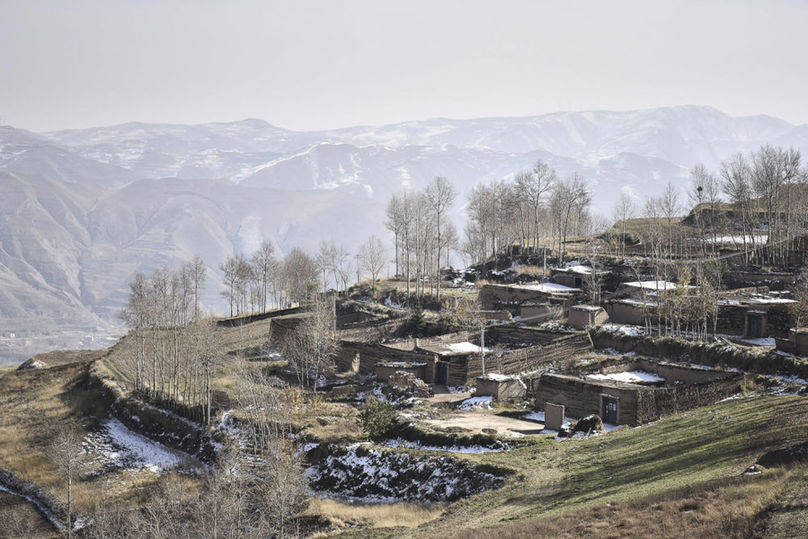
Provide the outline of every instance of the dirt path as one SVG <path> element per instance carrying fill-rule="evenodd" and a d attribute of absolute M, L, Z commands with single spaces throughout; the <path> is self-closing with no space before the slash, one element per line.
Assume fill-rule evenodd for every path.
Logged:
<path fill-rule="evenodd" d="M 483 429 L 495 429 L 497 435 L 508 437 L 538 436 L 545 427 L 542 423 L 497 415 L 491 412 L 483 411 L 459 411 L 446 418 L 425 420 L 430 426 L 441 428 L 454 427 L 460 427 L 472 433 L 483 433 Z"/>

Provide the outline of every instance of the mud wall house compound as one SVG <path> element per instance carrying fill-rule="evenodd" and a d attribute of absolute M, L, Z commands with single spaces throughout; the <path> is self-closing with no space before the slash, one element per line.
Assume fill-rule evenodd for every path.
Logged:
<path fill-rule="evenodd" d="M 738 393 L 744 387 L 744 377 L 742 373 L 706 368 L 689 367 L 648 360 L 623 361 L 598 372 L 576 376 L 546 373 L 528 380 L 528 396 L 533 397 L 539 407 L 545 407 L 547 403 L 564 406 L 568 416 L 580 418 L 593 414 L 599 415 L 605 423 L 635 426 L 655 420 L 665 415 L 713 403 Z"/>
<path fill-rule="evenodd" d="M 747 288 L 726 291 L 718 301 L 717 317 L 715 326 L 717 333 L 753 339 L 770 337 L 787 338 L 795 322 L 790 308 L 795 302 L 781 294 L 773 294 L 762 288 Z M 642 292 L 636 287 L 622 290 L 630 296 L 610 301 L 607 306 L 610 320 L 615 323 L 636 325 L 657 324 L 659 299 L 664 297 L 665 291 L 681 285 L 663 282 L 659 292 L 651 288 L 647 288 Z M 712 327 L 712 319 L 707 326 Z"/>
<path fill-rule="evenodd" d="M 532 283 L 528 284 L 487 284 L 482 286 L 479 293 L 479 300 L 484 311 L 507 311 L 516 316 L 526 319 L 547 319 L 566 314 L 568 307 L 575 302 L 577 297 L 583 293 L 581 289 L 555 283 Z"/>
<path fill-rule="evenodd" d="M 595 269 L 589 266 L 581 265 L 576 265 L 562 268 L 552 268 L 550 280 L 554 283 L 573 288 L 581 289 L 588 294 L 591 292 L 590 287 L 593 281 L 602 282 L 609 275 L 609 271 Z"/>
<path fill-rule="evenodd" d="M 478 377 L 483 375 L 483 356 L 478 333 L 465 331 L 427 339 L 415 339 L 393 343 L 372 343 L 348 341 L 341 342 L 338 364 L 340 370 L 347 371 L 351 370 L 385 377 L 390 375 L 391 365 L 414 364 L 404 370 L 409 370 L 428 383 L 451 386 L 461 386 L 472 385 Z M 592 346 L 589 336 L 586 332 L 553 332 L 517 326 L 496 326 L 488 329 L 485 338 L 485 373 L 515 374 L 535 370 L 544 365 L 561 361 L 576 354 L 591 350 Z"/>

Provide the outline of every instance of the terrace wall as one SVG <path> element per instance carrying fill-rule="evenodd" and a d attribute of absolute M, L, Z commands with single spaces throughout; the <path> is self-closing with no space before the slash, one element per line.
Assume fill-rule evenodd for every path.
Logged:
<path fill-rule="evenodd" d="M 217 326 L 224 327 L 235 327 L 252 323 L 257 321 L 300 313 L 306 310 L 302 307 L 290 307 L 292 308 L 277 309 L 264 312 L 233 317 L 222 319 L 216 321 Z"/>
<path fill-rule="evenodd" d="M 712 343 L 692 341 L 670 337 L 638 337 L 623 335 L 616 335 L 610 332 L 596 329 L 590 332 L 596 349 L 612 348 L 621 352 L 635 352 L 641 355 L 677 361 L 686 361 L 704 365 L 733 367 L 748 372 L 768 374 L 792 375 L 808 379 L 808 360 L 778 354 L 773 351 L 764 352 L 733 346 L 723 343 Z"/>

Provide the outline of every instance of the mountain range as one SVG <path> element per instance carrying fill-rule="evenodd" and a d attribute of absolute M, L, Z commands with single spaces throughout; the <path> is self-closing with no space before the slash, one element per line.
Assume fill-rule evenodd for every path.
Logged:
<path fill-rule="evenodd" d="M 552 113 L 538 116 L 463 120 L 440 119 L 319 131 L 293 131 L 258 120 L 190 125 L 129 123 L 117 126 L 35 133 L 8 126 L 0 127 L 0 360 L 15 361 L 47 348 L 100 345 L 121 329 L 116 317 L 133 274 L 166 265 L 174 266 L 198 253 L 210 268 L 206 304 L 214 310 L 221 307 L 218 265 L 228 254 L 253 251 L 263 238 L 272 240 L 281 254 L 296 246 L 315 250 L 321 240 L 332 239 L 354 251 L 372 232 L 387 239 L 382 224 L 387 197 L 403 188 L 421 188 L 437 174 L 449 178 L 460 192 L 453 216 L 461 220 L 467 194 L 477 183 L 508 177 L 542 159 L 564 176 L 576 171 L 586 178 L 593 192 L 593 210 L 608 215 L 621 191 L 637 197 L 658 194 L 669 181 L 684 189 L 693 165 L 700 162 L 712 169 L 735 152 L 753 150 L 766 143 L 808 151 L 808 125 L 795 125 L 771 116 L 733 117 L 711 107 L 687 106 L 620 112 L 600 111 Z"/>

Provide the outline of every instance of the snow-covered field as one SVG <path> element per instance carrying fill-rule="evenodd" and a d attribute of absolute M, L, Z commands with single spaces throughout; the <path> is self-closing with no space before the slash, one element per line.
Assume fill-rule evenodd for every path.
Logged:
<path fill-rule="evenodd" d="M 189 455 L 167 447 L 160 443 L 134 432 L 117 419 L 109 418 L 103 423 L 102 428 L 86 437 L 83 443 L 85 452 L 90 455 L 93 460 L 105 467 L 111 467 L 121 469 L 142 469 L 157 473 L 180 467 L 195 461 Z"/>
<path fill-rule="evenodd" d="M 472 397 L 465 400 L 461 402 L 458 406 L 459 409 L 466 410 L 470 410 L 480 408 L 491 409 L 492 396 L 480 396 L 478 397 Z"/>
<path fill-rule="evenodd" d="M 599 327 L 600 329 L 609 333 L 634 337 L 641 337 L 645 335 L 644 329 L 638 326 L 617 324 L 605 324 Z"/>

